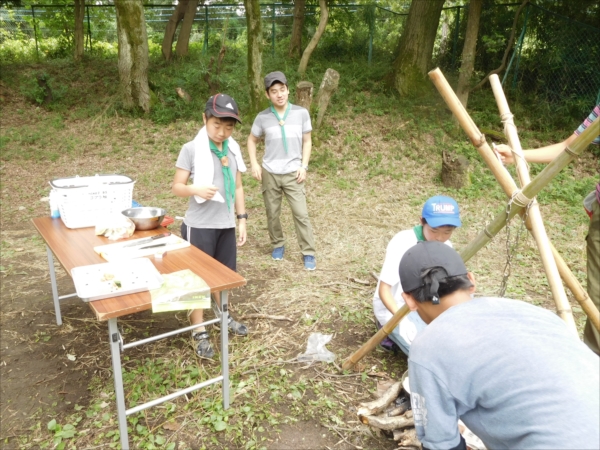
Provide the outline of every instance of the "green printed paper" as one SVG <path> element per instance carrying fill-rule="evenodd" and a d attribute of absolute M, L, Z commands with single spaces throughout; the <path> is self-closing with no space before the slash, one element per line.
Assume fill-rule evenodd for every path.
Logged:
<path fill-rule="evenodd" d="M 197 309 L 206 309 L 210 308 L 210 288 L 203 279 L 188 269 L 162 275 L 164 282 L 160 288 L 150 291 L 152 302 L 152 313 L 161 312 Z"/>

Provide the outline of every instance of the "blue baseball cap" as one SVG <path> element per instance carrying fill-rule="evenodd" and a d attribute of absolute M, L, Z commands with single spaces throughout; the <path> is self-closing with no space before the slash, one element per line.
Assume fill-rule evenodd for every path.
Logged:
<path fill-rule="evenodd" d="M 434 228 L 442 226 L 451 226 L 460 227 L 462 223 L 461 222 L 459 212 L 459 206 L 455 200 L 446 196 L 435 196 L 428 199 L 423 206 L 422 216 L 427 222 L 427 224 Z"/>

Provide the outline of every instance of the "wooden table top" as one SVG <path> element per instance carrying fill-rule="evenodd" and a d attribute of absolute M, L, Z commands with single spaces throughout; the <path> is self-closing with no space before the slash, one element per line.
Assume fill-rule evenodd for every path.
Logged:
<path fill-rule="evenodd" d="M 53 219 L 49 217 L 31 219 L 34 225 L 64 269 L 71 277 L 71 270 L 75 267 L 96 264 L 107 263 L 93 249 L 93 247 L 115 243 L 102 236 L 96 236 L 93 227 L 74 229 L 67 228 L 60 219 Z M 204 279 L 213 293 L 246 285 L 246 281 L 242 276 L 225 266 L 195 247 L 191 246 L 186 248 L 168 252 L 162 259 L 149 258 L 160 273 L 166 274 L 185 269 L 189 269 Z M 151 309 L 151 294 L 147 291 L 141 293 L 125 295 L 106 299 L 88 302 L 98 320 L 106 320 L 145 310 Z M 130 239 L 135 239 L 148 237 L 168 231 L 163 226 L 153 230 L 143 231 L 136 231 Z"/>

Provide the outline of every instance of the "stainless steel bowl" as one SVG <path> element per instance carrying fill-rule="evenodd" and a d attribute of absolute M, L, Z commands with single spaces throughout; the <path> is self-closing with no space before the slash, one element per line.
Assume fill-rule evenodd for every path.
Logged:
<path fill-rule="evenodd" d="M 134 223 L 137 230 L 149 230 L 157 228 L 162 222 L 166 213 L 165 209 L 152 207 L 134 207 L 122 211 L 122 214 L 131 219 Z"/>

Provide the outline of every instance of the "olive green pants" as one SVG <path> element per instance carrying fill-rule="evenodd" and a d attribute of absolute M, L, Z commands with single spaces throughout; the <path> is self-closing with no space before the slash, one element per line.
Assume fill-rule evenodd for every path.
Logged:
<path fill-rule="evenodd" d="M 272 246 L 276 248 L 284 246 L 285 242 L 280 220 L 281 207 L 283 194 L 285 195 L 290 206 L 292 213 L 299 245 L 303 255 L 314 255 L 315 253 L 313 233 L 309 218 L 307 209 L 305 188 L 304 183 L 297 183 L 295 175 L 295 172 L 281 175 L 277 174 L 271 174 L 263 168 L 262 173 L 262 191 L 266 209 L 268 230 Z"/>
<path fill-rule="evenodd" d="M 600 309 L 600 203 L 594 202 L 592 210 L 593 212 L 586 241 L 587 241 L 587 291 L 593 303 Z M 600 356 L 600 334 L 588 319 L 585 326 L 584 333 L 584 341 L 590 349 Z"/>

